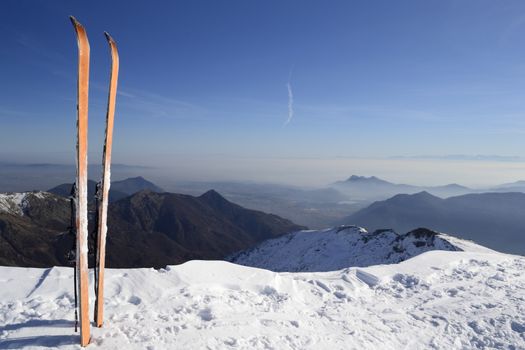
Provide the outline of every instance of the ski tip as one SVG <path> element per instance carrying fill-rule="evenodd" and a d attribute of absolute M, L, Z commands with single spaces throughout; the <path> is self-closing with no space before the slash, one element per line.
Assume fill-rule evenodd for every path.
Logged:
<path fill-rule="evenodd" d="M 75 26 L 80 25 L 80 24 L 76 18 L 74 16 L 70 15 L 69 18 L 73 25 Z"/>
<path fill-rule="evenodd" d="M 73 16 L 69 16 L 70 19 L 74 27 L 78 29 L 79 28 L 85 29 L 84 28 L 80 22 Z"/>
<path fill-rule="evenodd" d="M 108 32 L 104 31 L 104 34 L 107 40 L 110 44 L 116 44 L 115 40 L 114 40 Z"/>

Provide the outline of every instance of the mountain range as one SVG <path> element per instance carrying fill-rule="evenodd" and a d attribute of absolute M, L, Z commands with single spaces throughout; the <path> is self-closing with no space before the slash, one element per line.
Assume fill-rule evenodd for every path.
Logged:
<path fill-rule="evenodd" d="M 504 192 L 523 185 L 523 181 L 497 186 L 501 192 L 467 194 L 443 199 L 424 191 L 413 194 L 397 194 L 387 199 L 374 202 L 362 201 L 357 204 L 345 205 L 344 196 L 339 190 L 332 188 L 313 190 L 273 185 L 224 183 L 212 183 L 226 192 L 228 200 L 214 191 L 207 193 L 201 200 L 206 199 L 217 206 L 213 232 L 206 236 L 211 216 L 208 211 L 198 207 L 194 199 L 202 197 L 198 190 L 204 185 L 195 183 L 184 185 L 187 191 L 198 195 L 171 194 L 141 176 L 113 182 L 110 194 L 109 225 L 111 230 L 117 232 L 109 239 L 139 251 L 135 238 L 141 238 L 152 250 L 159 249 L 157 260 L 142 254 L 134 263 L 123 253 L 116 252 L 109 262 L 115 266 L 159 266 L 173 254 L 183 257 L 181 262 L 190 257 L 199 258 L 220 258 L 254 244 L 260 239 L 272 237 L 271 230 L 259 237 L 258 227 L 269 228 L 258 221 L 249 228 L 237 218 L 226 215 L 230 210 L 224 203 L 238 202 L 250 208 L 272 213 L 278 212 L 280 217 L 291 218 L 295 221 L 313 223 L 312 228 L 344 224 L 364 226 L 372 232 L 378 229 L 391 229 L 397 232 L 407 232 L 420 227 L 426 227 L 443 232 L 456 233 L 462 237 L 475 240 L 492 248 L 507 252 L 525 254 L 525 221 L 522 208 L 525 204 L 525 194 Z M 66 263 L 63 257 L 66 247 L 70 247 L 72 243 L 65 234 L 57 237 L 57 233 L 65 233 L 69 224 L 69 202 L 62 199 L 69 196 L 71 184 L 62 184 L 48 191 L 63 198 L 49 197 L 47 192 L 31 192 L 12 196 L 25 196 L 18 207 L 30 212 L 41 206 L 55 222 L 55 226 L 49 226 L 37 216 L 28 215 L 11 220 L 10 226 L 4 230 L 13 230 L 26 233 L 27 237 L 32 237 L 31 228 L 35 228 L 34 232 L 41 232 L 35 242 L 44 239 L 51 252 L 50 256 L 39 258 L 46 266 Z M 354 176 L 339 184 L 356 191 L 366 192 L 367 188 L 384 189 L 384 193 L 391 191 L 414 190 L 415 186 L 394 184 L 375 177 Z M 31 266 L 30 256 L 19 253 L 20 244 L 15 244 L 16 249 L 7 245 L 11 261 L 17 253 L 23 264 Z M 89 197 L 93 199 L 96 183 L 89 180 Z M 448 185 L 434 188 L 455 188 L 463 192 L 468 188 L 457 185 Z M 294 224 L 280 225 L 283 233 Z M 220 225 L 220 239 L 216 238 L 215 232 Z M 137 195 L 139 190 L 147 190 L 147 194 Z M 146 240 L 145 235 L 151 236 L 151 240 Z M 266 219 L 277 216 L 266 215 Z"/>
<path fill-rule="evenodd" d="M 248 248 L 267 238 L 273 238 L 285 233 L 304 228 L 277 216 L 243 208 L 226 200 L 215 191 L 209 191 L 198 197 L 168 193 L 156 193 L 148 190 L 144 190 L 110 204 L 108 212 L 107 264 L 111 267 L 161 267 L 194 259 L 219 259 L 240 250 Z M 67 255 L 73 246 L 73 236 L 67 232 L 71 225 L 70 210 L 70 202 L 61 196 L 46 192 L 27 192 L 23 193 L 0 194 L 0 265 L 44 267 L 68 264 Z M 89 227 L 89 232 L 93 232 L 93 228 Z"/>
<path fill-rule="evenodd" d="M 474 190 L 464 186 L 456 184 L 451 184 L 439 186 L 418 186 L 403 184 L 397 184 L 389 182 L 373 176 L 369 177 L 353 175 L 346 180 L 333 183 L 332 187 L 347 195 L 354 200 L 379 200 L 387 198 L 397 194 L 411 194 L 423 191 L 426 191 L 440 197 L 446 197 L 474 192 Z"/>
<path fill-rule="evenodd" d="M 167 262 L 178 263 L 194 259 L 221 259 L 234 252 L 254 245 L 266 239 L 275 237 L 303 227 L 275 215 L 247 209 L 228 201 L 215 191 L 211 190 L 198 197 L 188 195 L 142 191 L 114 203 L 109 207 L 108 250 L 113 249 L 113 254 L 108 254 L 109 264 L 114 267 L 135 266 L 165 266 Z M 128 247 L 133 253 L 123 251 L 120 247 Z"/>
<path fill-rule="evenodd" d="M 148 190 L 161 193 L 165 191 L 153 183 L 140 176 L 117 181 L 111 181 L 109 201 L 116 201 L 143 190 Z M 64 183 L 46 191 L 63 197 L 69 197 L 73 183 Z M 96 190 L 97 182 L 93 180 L 88 180 L 88 197 L 91 202 L 94 198 Z"/>
<path fill-rule="evenodd" d="M 524 344 L 525 322 L 522 311 L 525 261 L 523 257 L 500 253 L 463 239 L 422 228 L 401 235 L 390 229 L 371 231 L 349 225 L 323 230 L 305 230 L 285 219 L 244 208 L 230 202 L 213 190 L 198 196 L 144 190 L 110 203 L 107 267 L 136 267 L 153 266 L 159 269 L 106 269 L 106 332 L 93 331 L 93 346 L 120 348 L 174 347 L 179 348 L 232 347 L 261 348 L 393 348 L 522 348 Z M 7 287 L 0 290 L 0 348 L 70 348 L 79 340 L 73 331 L 74 287 L 73 269 L 60 267 L 41 269 L 1 266 L 0 279 Z M 70 202 L 64 197 L 44 192 L 0 194 L 0 265 L 57 266 L 71 247 L 73 236 L 67 234 Z M 521 210 L 525 193 L 494 193 L 472 194 L 442 199 L 425 192 L 401 195 L 371 205 L 348 220 L 363 219 L 368 212 L 373 223 L 389 217 L 388 225 L 410 219 L 441 222 L 469 219 L 469 225 L 498 223 L 523 217 Z M 201 261 L 192 259 L 219 259 L 227 256 L 234 264 L 224 261 Z M 518 236 L 512 236 L 512 244 L 523 247 Z M 164 266 L 192 260 L 176 266 Z"/>
<path fill-rule="evenodd" d="M 362 204 L 350 201 L 348 196 L 333 188 L 328 187 L 311 189 L 287 185 L 234 182 L 179 182 L 173 187 L 173 191 L 192 195 L 199 195 L 211 188 L 216 190 L 227 199 L 244 207 L 278 215 L 289 219 L 301 225 L 313 228 L 322 228 L 332 225 L 334 221 L 369 204 L 368 202 Z"/>
<path fill-rule="evenodd" d="M 46 190 L 58 184 L 68 182 L 75 178 L 75 174 L 76 168 L 74 164 L 65 164 L 33 163 L 35 164 L 24 163 L 2 162 L 0 159 L 0 193 L 5 192 L 23 192 L 31 190 Z M 142 166 L 113 163 L 111 169 L 113 179 L 124 178 L 155 173 L 154 169 Z M 88 173 L 96 178 L 102 174 L 102 165 L 93 163 L 88 166 Z"/>
<path fill-rule="evenodd" d="M 473 240 L 496 250 L 512 253 L 525 254 L 525 194 L 516 192 L 502 193 L 494 192 L 462 195 L 443 199 L 426 192 L 421 192 L 414 194 L 399 194 L 383 201 L 378 201 L 363 209 L 341 220 L 340 224 L 353 224 L 365 227 L 371 230 L 384 229 L 393 229 L 399 232 L 405 232 L 418 227 L 428 227 L 441 232 L 457 233 L 460 237 Z"/>

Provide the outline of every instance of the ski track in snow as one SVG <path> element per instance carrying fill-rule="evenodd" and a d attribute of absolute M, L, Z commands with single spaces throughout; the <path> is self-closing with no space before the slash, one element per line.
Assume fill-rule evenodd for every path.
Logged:
<path fill-rule="evenodd" d="M 498 253 L 430 251 L 398 264 L 343 269 L 338 271 L 307 273 L 279 273 L 217 261 L 194 261 L 162 270 L 146 269 L 106 269 L 106 304 L 104 328 L 93 328 L 90 349 L 388 349 L 525 349 L 525 258 Z M 0 267 L 0 332 L 0 349 L 41 348 L 79 349 L 79 335 L 74 333 L 73 270 L 68 268 L 39 269 Z"/>

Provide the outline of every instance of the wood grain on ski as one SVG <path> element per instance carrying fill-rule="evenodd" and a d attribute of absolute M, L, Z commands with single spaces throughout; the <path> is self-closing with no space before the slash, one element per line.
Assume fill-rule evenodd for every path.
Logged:
<path fill-rule="evenodd" d="M 79 293 L 80 315 L 80 330 L 81 346 L 87 346 L 90 340 L 89 301 L 88 285 L 89 281 L 88 272 L 88 212 L 87 189 L 87 147 L 88 105 L 89 71 L 90 47 L 85 29 L 74 17 L 70 17 L 72 23 L 76 31 L 78 46 L 78 72 L 77 95 L 77 174 L 76 183 L 77 187 L 76 202 L 76 214 L 77 250 L 76 255 L 79 280 L 78 287 Z"/>
<path fill-rule="evenodd" d="M 104 301 L 104 279 L 105 257 L 106 245 L 107 223 L 107 214 L 108 200 L 110 185 L 110 172 L 113 132 L 114 118 L 119 66 L 119 57 L 117 47 L 115 42 L 106 31 L 105 35 L 109 44 L 111 53 L 111 68 L 109 90 L 106 120 L 106 131 L 103 155 L 103 165 L 101 187 L 101 201 L 99 206 L 98 233 L 98 245 L 99 243 L 97 258 L 98 274 L 97 299 L 95 309 L 95 319 L 97 327 L 101 327 L 103 323 Z"/>

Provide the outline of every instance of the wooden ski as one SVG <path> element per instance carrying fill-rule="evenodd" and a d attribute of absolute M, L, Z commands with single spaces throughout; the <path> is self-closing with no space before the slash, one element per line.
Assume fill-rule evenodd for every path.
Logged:
<path fill-rule="evenodd" d="M 79 310 L 80 318 L 80 338 L 81 346 L 87 346 L 90 341 L 89 300 L 88 286 L 89 282 L 88 269 L 88 211 L 87 188 L 87 154 L 88 102 L 90 48 L 86 32 L 84 28 L 72 15 L 70 18 L 76 33 L 78 45 L 78 71 L 77 94 L 77 151 L 76 158 L 77 162 L 76 181 L 76 196 L 75 200 L 76 206 L 76 267 L 78 271 Z"/>
<path fill-rule="evenodd" d="M 107 110 L 105 140 L 103 152 L 102 171 L 102 178 L 100 186 L 100 194 L 98 212 L 98 225 L 97 242 L 98 246 L 97 250 L 96 265 L 98 272 L 96 291 L 95 316 L 95 320 L 97 327 L 101 327 L 103 323 L 104 301 L 104 279 L 105 259 L 107 226 L 107 211 L 111 171 L 110 173 L 115 106 L 119 66 L 119 57 L 117 47 L 115 42 L 109 34 L 105 31 L 105 35 L 109 45 L 111 53 L 111 68 Z"/>

